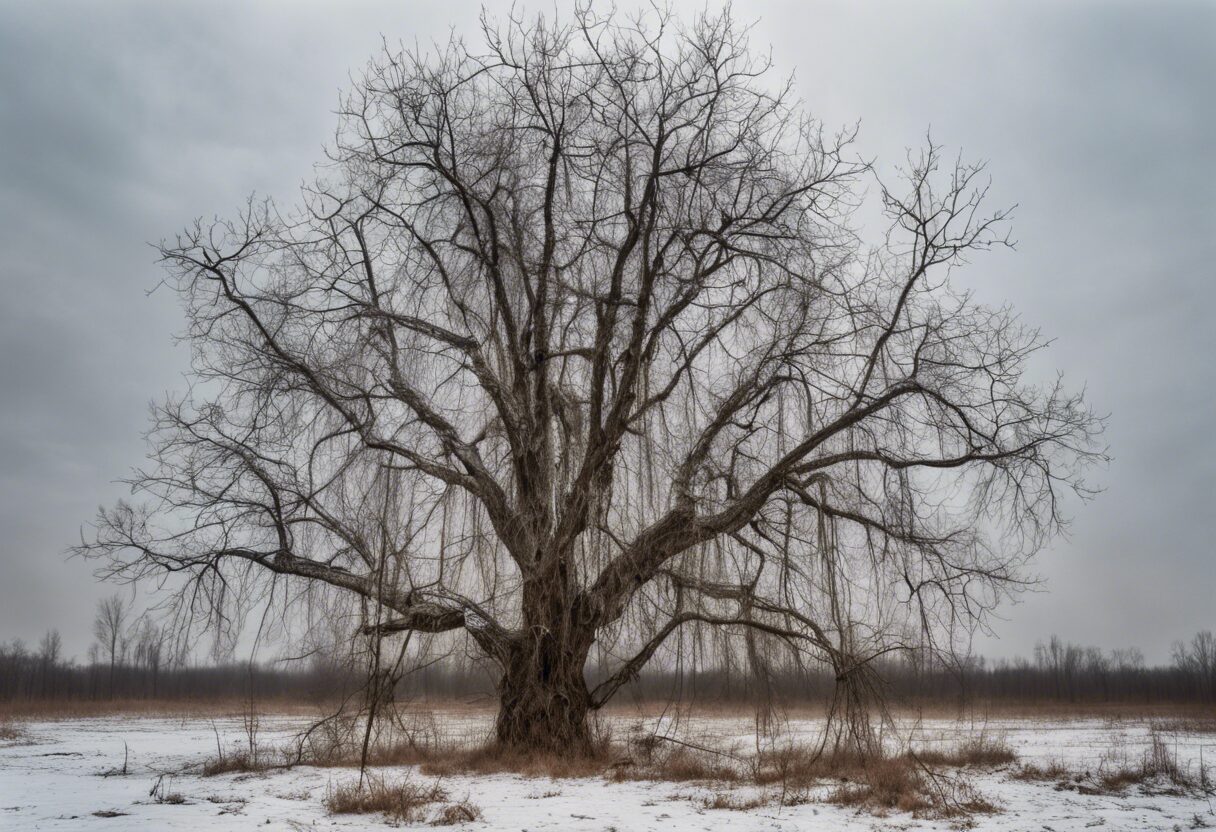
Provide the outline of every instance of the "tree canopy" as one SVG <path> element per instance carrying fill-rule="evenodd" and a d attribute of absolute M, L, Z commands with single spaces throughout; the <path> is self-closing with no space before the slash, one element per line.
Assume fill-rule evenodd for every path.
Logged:
<path fill-rule="evenodd" d="M 974 624 L 1025 579 L 1025 562 L 1062 525 L 1062 494 L 1085 491 L 1084 470 L 1102 455 L 1099 420 L 1064 385 L 1028 382 L 1026 360 L 1046 343 L 1010 311 L 976 304 L 954 276 L 973 254 L 1008 242 L 1007 211 L 986 209 L 983 167 L 949 159 L 935 143 L 910 156 L 898 182 L 881 182 L 853 148 L 854 130 L 826 131 L 772 75 L 729 14 L 705 14 L 686 24 L 660 12 L 629 18 L 581 10 L 570 20 L 487 20 L 476 48 L 459 39 L 431 54 L 385 49 L 345 97 L 328 160 L 292 210 L 253 199 L 234 220 L 194 224 L 161 252 L 186 311 L 196 389 L 156 409 L 150 467 L 133 478 L 137 500 L 105 511 L 84 553 L 102 556 L 117 577 L 185 574 L 193 601 L 210 601 L 274 575 L 327 587 L 371 605 L 366 633 L 463 631 L 503 673 L 503 709 L 517 729 L 501 738 L 534 741 L 560 721 L 579 723 L 680 632 L 737 634 L 755 663 L 768 643 L 829 664 L 844 676 L 875 656 Z M 868 236 L 855 218 L 867 198 L 879 200 L 886 227 Z M 589 690 L 582 671 L 592 656 L 604 670 Z"/>

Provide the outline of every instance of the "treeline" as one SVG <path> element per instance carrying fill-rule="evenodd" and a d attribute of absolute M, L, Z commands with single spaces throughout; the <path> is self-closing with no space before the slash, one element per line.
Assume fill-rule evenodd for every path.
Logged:
<path fill-rule="evenodd" d="M 1039 703 L 1216 703 L 1216 636 L 1204 630 L 1185 642 L 1174 643 L 1170 664 L 1149 667 L 1138 649 L 1119 649 L 1110 651 L 1068 643 L 1055 636 L 1037 646 L 1034 657 L 992 661 L 979 657 L 952 662 L 911 653 L 873 663 L 873 670 L 886 699 L 895 703 L 966 704 L 970 702 Z M 821 702 L 830 699 L 836 688 L 836 677 L 825 668 L 777 668 L 760 679 L 745 665 L 734 668 L 728 666 L 693 673 L 649 670 L 621 692 L 640 700 L 674 697 L 713 701 L 747 702 L 765 694 L 784 703 Z"/>
<path fill-rule="evenodd" d="M 1216 703 L 1216 637 L 1206 631 L 1174 646 L 1171 664 L 1148 667 L 1138 650 L 1103 651 L 1052 638 L 1039 646 L 1033 658 L 991 662 L 981 658 L 953 664 L 907 656 L 883 661 L 873 666 L 880 684 L 891 702 L 955 704 L 984 701 L 1016 703 Z M 166 660 L 162 653 L 132 640 L 112 658 L 107 650 L 91 651 L 89 661 L 82 664 L 60 658 L 58 634 L 51 632 L 33 650 L 18 641 L 0 645 L 0 700 L 213 700 L 247 698 L 309 702 L 334 701 L 358 693 L 367 676 L 360 662 L 320 656 L 291 666 L 239 663 L 199 666 Z M 820 668 L 775 668 L 758 677 L 745 662 L 694 671 L 650 668 L 620 691 L 621 699 L 750 702 L 764 695 L 789 704 L 822 702 L 831 697 L 836 683 L 832 673 Z M 396 693 L 399 700 L 491 697 L 495 687 L 489 669 L 472 663 L 451 661 L 425 665 L 402 675 Z M 593 685 L 599 673 L 592 668 L 588 677 Z"/>
<path fill-rule="evenodd" d="M 340 691 L 345 680 L 340 675 L 321 667 L 289 669 L 257 664 L 155 666 L 129 661 L 112 665 L 102 662 L 81 664 L 71 661 L 50 662 L 40 651 L 31 651 L 18 642 L 0 646 L 0 701 L 101 701 L 134 700 L 214 701 L 245 698 L 251 695 L 259 699 L 286 699 L 302 701 L 323 701 L 331 699 Z"/>
<path fill-rule="evenodd" d="M 336 643 L 313 651 L 307 659 L 271 664 L 229 662 L 204 665 L 192 664 L 188 643 L 147 617 L 136 617 L 129 601 L 117 595 L 99 602 L 93 628 L 94 640 L 83 663 L 63 658 L 60 633 L 50 630 L 33 649 L 18 641 L 0 644 L 0 701 L 166 699 L 170 700 L 275 699 L 298 701 L 334 701 L 359 694 L 369 677 L 367 662 Z M 1096 703 L 1216 703 L 1216 636 L 1204 630 L 1185 642 L 1175 643 L 1169 665 L 1149 667 L 1138 649 L 1107 651 L 1066 642 L 1055 636 L 1037 646 L 1032 659 L 947 661 L 935 654 L 911 651 L 871 664 L 877 682 L 890 702 L 964 703 L 978 701 Z M 768 698 L 792 704 L 826 701 L 836 689 L 835 675 L 825 667 L 763 662 L 758 669 L 728 650 L 708 667 L 649 667 L 619 692 L 622 699 L 750 702 Z M 474 661 L 420 661 L 396 674 L 397 699 L 490 697 L 495 693 L 491 669 Z M 593 666 L 587 672 L 591 687 L 604 675 Z"/>

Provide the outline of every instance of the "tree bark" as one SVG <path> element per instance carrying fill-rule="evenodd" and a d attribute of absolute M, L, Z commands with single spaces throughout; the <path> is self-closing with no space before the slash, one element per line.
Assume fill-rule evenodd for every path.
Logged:
<path fill-rule="evenodd" d="M 527 628 L 509 652 L 499 684 L 500 706 L 496 724 L 497 743 L 504 750 L 553 753 L 564 756 L 588 755 L 593 751 L 587 721 L 591 698 L 584 676 L 585 665 L 594 637 L 594 628 L 579 624 L 566 598 L 564 576 L 550 575 L 551 580 L 525 590 Z"/>
<path fill-rule="evenodd" d="M 565 662 L 559 666 L 546 668 L 525 658 L 514 664 L 504 672 L 500 685 L 500 708 L 496 725 L 497 743 L 503 750 L 552 753 L 564 756 L 589 755 L 593 751 L 587 724 L 591 701 L 583 676 L 583 662 Z"/>

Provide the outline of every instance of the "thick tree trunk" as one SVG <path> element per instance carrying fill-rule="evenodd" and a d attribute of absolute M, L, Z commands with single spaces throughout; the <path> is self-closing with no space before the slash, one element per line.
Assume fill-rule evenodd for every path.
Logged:
<path fill-rule="evenodd" d="M 589 754 L 593 751 L 587 723 L 591 700 L 584 676 L 585 665 L 595 633 L 590 627 L 580 625 L 568 602 L 564 574 L 558 572 L 550 581 L 525 588 L 525 635 L 511 652 L 499 683 L 500 707 L 496 727 L 497 740 L 500 747 L 515 751 L 539 751 L 573 756 Z"/>
<path fill-rule="evenodd" d="M 496 727 L 497 741 L 501 748 L 514 751 L 539 751 L 568 756 L 587 755 L 593 750 L 586 720 L 590 709 L 590 697 L 583 676 L 583 662 L 567 662 L 558 667 L 544 668 L 526 657 L 522 657 L 505 672 L 500 683 L 500 707 Z"/>

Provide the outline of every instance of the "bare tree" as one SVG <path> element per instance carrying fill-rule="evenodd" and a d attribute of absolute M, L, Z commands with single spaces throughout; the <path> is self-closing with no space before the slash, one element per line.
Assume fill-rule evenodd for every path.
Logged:
<path fill-rule="evenodd" d="M 53 694 L 52 685 L 53 675 L 59 664 L 62 648 L 62 642 L 61 637 L 57 629 L 51 629 L 44 634 L 39 646 L 39 657 L 42 695 L 47 696 Z"/>
<path fill-rule="evenodd" d="M 1216 638 L 1210 630 L 1197 632 L 1189 643 L 1175 642 L 1172 648 L 1172 655 L 1175 666 L 1189 675 L 1194 679 L 1202 696 L 1211 699 L 1216 693 Z"/>
<path fill-rule="evenodd" d="M 169 632 L 145 615 L 134 629 L 134 653 L 133 658 L 136 664 L 150 673 L 152 682 L 151 695 L 155 697 L 158 691 L 159 676 L 164 660 L 166 647 L 169 641 Z"/>
<path fill-rule="evenodd" d="M 716 656 L 745 632 L 802 660 L 825 662 L 846 682 L 914 631 L 940 645 L 1022 584 L 1024 563 L 1060 526 L 1062 493 L 1081 491 L 1101 426 L 1077 395 L 1024 380 L 1025 362 L 1044 342 L 1007 310 L 981 307 L 950 276 L 976 252 L 1007 243 L 1006 211 L 984 213 L 982 167 L 946 160 L 937 144 L 911 155 L 899 186 L 877 185 L 888 228 L 869 245 L 852 219 L 872 170 L 852 155 L 852 130 L 833 135 L 803 113 L 727 13 L 684 24 L 660 12 L 627 19 L 579 10 L 572 22 L 485 21 L 480 52 L 457 39 L 431 57 L 385 50 L 345 99 L 329 163 L 292 213 L 253 200 L 235 221 L 193 225 L 161 252 L 187 312 L 197 388 L 159 408 L 152 433 L 152 467 L 131 481 L 142 502 L 102 512 L 96 535 L 80 547 L 120 579 L 190 576 L 187 599 L 214 614 L 224 600 L 280 584 L 349 594 L 373 606 L 368 635 L 463 633 L 500 675 L 499 742 L 574 753 L 588 747 L 587 715 L 686 634 L 723 634 Z M 601 668 L 594 687 L 584 677 L 589 661 Z"/>
<path fill-rule="evenodd" d="M 93 631 L 99 647 L 99 654 L 107 660 L 109 665 L 109 694 L 113 695 L 115 667 L 125 659 L 128 637 L 127 628 L 131 610 L 130 604 L 120 595 L 115 594 L 98 602 Z"/>
<path fill-rule="evenodd" d="M 1142 651 L 1138 648 L 1117 648 L 1112 651 L 1111 660 L 1114 666 L 1121 672 L 1128 672 L 1142 670 L 1146 667 L 1145 659 Z"/>

